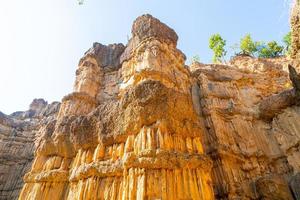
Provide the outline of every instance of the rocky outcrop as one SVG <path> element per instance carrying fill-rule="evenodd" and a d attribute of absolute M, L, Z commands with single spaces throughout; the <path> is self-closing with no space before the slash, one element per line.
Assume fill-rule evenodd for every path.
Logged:
<path fill-rule="evenodd" d="M 255 59 L 248 57 L 237 57 L 231 61 L 231 66 L 194 64 L 192 67 L 192 75 L 196 78 L 199 97 L 200 111 L 204 119 L 204 124 L 208 131 L 205 137 L 204 148 L 213 161 L 212 179 L 214 184 L 215 196 L 218 199 L 256 199 L 263 198 L 263 192 L 270 193 L 256 180 L 270 174 L 285 177 L 293 173 L 293 164 L 283 152 L 278 143 L 272 129 L 272 125 L 278 123 L 267 121 L 261 117 L 260 103 L 270 96 L 274 94 L 282 92 L 289 88 L 289 77 L 287 71 L 283 70 L 288 66 L 278 65 L 275 60 L 259 59 Z M 296 122 L 297 118 L 297 114 L 291 118 Z M 257 67 L 252 67 L 250 63 L 255 63 Z M 259 194 L 256 190 L 260 190 Z"/>
<path fill-rule="evenodd" d="M 212 163 L 209 157 L 203 153 L 202 139 L 205 129 L 201 124 L 193 107 L 192 98 L 190 89 L 192 82 L 189 71 L 184 65 L 185 57 L 176 47 L 178 37 L 174 31 L 150 15 L 145 15 L 140 17 L 134 22 L 132 30 L 132 38 L 120 55 L 123 45 L 107 45 L 95 44 L 80 61 L 76 76 L 74 92 L 64 97 L 56 121 L 50 122 L 40 130 L 40 138 L 33 166 L 30 172 L 26 174 L 24 179 L 26 183 L 20 195 L 20 199 L 213 199 L 212 184 L 210 174 Z"/>
<path fill-rule="evenodd" d="M 85 54 L 85 56 L 79 63 L 84 62 L 85 59 L 84 58 L 88 57 L 89 55 L 95 58 L 97 62 L 97 65 L 102 67 L 103 68 L 110 68 L 117 69 L 121 67 L 120 57 L 123 52 L 125 48 L 126 47 L 122 44 L 111 44 L 107 46 L 99 43 L 94 43 L 92 48 L 88 50 Z"/>
<path fill-rule="evenodd" d="M 39 116 L 39 131 L 35 134 L 36 148 L 31 169 L 24 177 L 25 184 L 19 196 L 19 200 L 28 199 L 192 199 L 198 200 L 221 199 L 297 199 L 299 192 L 298 186 L 300 169 L 300 136 L 299 77 L 296 59 L 290 60 L 284 57 L 269 59 L 259 59 L 242 56 L 235 57 L 227 65 L 194 63 L 190 66 L 185 66 L 185 55 L 176 48 L 178 37 L 175 31 L 150 15 L 143 15 L 135 20 L 132 29 L 132 37 L 126 46 L 119 44 L 104 45 L 96 43 L 85 53 L 78 66 L 73 92 L 63 98 L 57 115 L 50 111 L 43 111 L 46 104 L 41 100 L 35 100 L 27 114 L 15 112 L 14 117 L 19 118 Z M 294 50 L 297 35 L 293 34 Z M 43 116 L 50 116 L 45 121 Z"/>
<path fill-rule="evenodd" d="M 257 191 L 259 195 L 260 199 L 267 200 L 292 200 L 294 199 L 291 193 L 287 183 L 282 177 L 272 175 L 274 176 L 270 176 L 259 178 L 256 182 Z"/>
<path fill-rule="evenodd" d="M 299 172 L 291 178 L 290 183 L 290 187 L 292 191 L 294 198 L 295 199 L 297 200 L 300 199 L 300 186 L 299 188 L 300 182 L 300 174 Z"/>
<path fill-rule="evenodd" d="M 265 99 L 260 103 L 260 108 L 259 106 L 260 112 L 260 116 L 265 119 L 271 119 L 276 115 L 277 115 L 283 111 L 284 109 L 295 105 L 299 105 L 300 99 L 300 77 L 297 73 L 295 69 L 290 65 L 288 66 L 289 70 L 289 76 L 293 86 L 293 89 L 287 90 L 284 91 L 278 94 L 275 94 Z"/>
<path fill-rule="evenodd" d="M 17 199 L 20 191 L 24 185 L 23 177 L 30 169 L 34 156 L 35 144 L 34 144 L 38 129 L 41 126 L 48 121 L 54 118 L 59 108 L 60 103 L 56 102 L 49 104 L 42 99 L 35 99 L 31 104 L 29 110 L 24 112 L 16 112 L 10 115 L 6 115 L 0 112 L 0 199 Z"/>
<path fill-rule="evenodd" d="M 292 41 L 291 46 L 292 44 L 291 53 L 291 58 L 299 60 L 300 58 L 300 1 L 298 0 L 294 0 L 294 4 L 291 16 L 291 28 L 292 38 L 291 36 Z"/>
<path fill-rule="evenodd" d="M 169 27 L 162 23 L 157 19 L 148 14 L 147 14 L 138 18 L 133 24 L 131 34 L 132 32 L 132 37 L 129 41 L 127 45 L 127 47 L 121 56 L 121 62 L 123 62 L 130 59 L 133 55 L 135 49 L 139 46 L 142 41 L 153 38 L 159 38 L 160 41 L 166 44 L 174 46 L 176 48 L 178 37 L 175 31 Z"/>

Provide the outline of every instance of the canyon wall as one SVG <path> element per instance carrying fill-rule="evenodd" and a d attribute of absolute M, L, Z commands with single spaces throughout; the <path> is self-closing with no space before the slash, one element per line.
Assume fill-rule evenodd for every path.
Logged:
<path fill-rule="evenodd" d="M 10 115 L 6 115 L 0 112 L 0 200 L 11 199 L 17 199 L 20 192 L 23 186 L 23 175 L 30 170 L 34 155 L 35 146 L 34 143 L 38 135 L 38 129 L 51 118 L 55 118 L 55 114 L 58 111 L 60 103 L 56 102 L 49 104 L 42 99 L 35 99 L 31 104 L 29 110 L 24 112 L 16 112 Z"/>
<path fill-rule="evenodd" d="M 194 64 L 191 69 L 193 75 L 197 81 L 195 94 L 199 102 L 199 111 L 205 120 L 205 126 L 208 130 L 204 145 L 206 152 L 211 158 L 213 162 L 212 176 L 216 199 L 293 199 L 287 183 L 299 172 L 299 150 L 300 128 L 299 124 L 300 110 L 294 101 L 273 113 L 271 106 L 264 107 L 265 102 L 272 100 L 276 94 L 286 97 L 290 87 L 289 77 L 287 71 L 287 60 L 283 58 L 271 59 L 256 59 L 248 57 L 237 57 L 231 60 L 230 66 L 222 65 L 214 65 Z M 281 101 L 276 98 L 272 102 L 272 107 Z M 293 95 L 291 99 L 297 99 Z"/>
<path fill-rule="evenodd" d="M 297 83 L 299 78 L 295 69 L 287 65 L 292 62 L 284 57 L 273 59 L 257 59 L 245 56 L 237 56 L 226 65 L 209 65 L 194 63 L 189 67 L 184 65 L 185 56 L 176 46 L 178 37 L 173 30 L 150 15 L 143 15 L 134 22 L 132 29 L 132 37 L 126 46 L 120 44 L 104 45 L 96 43 L 85 54 L 79 63 L 74 86 L 74 92 L 64 97 L 57 118 L 40 129 L 40 139 L 31 171 L 24 176 L 25 183 L 19 199 L 293 199 L 297 198 L 299 177 L 299 119 L 298 94 Z"/>
<path fill-rule="evenodd" d="M 294 59 L 300 60 L 300 1 L 298 0 L 294 0 L 294 5 L 291 14 L 291 32 L 292 38 L 291 36 L 292 41 L 291 45 L 292 45 L 291 57 Z"/>
<path fill-rule="evenodd" d="M 220 199 L 241 199 L 245 200 L 264 199 L 283 199 L 287 200 L 300 199 L 300 124 L 299 25 L 299 4 L 295 4 L 291 17 L 292 33 L 292 51 L 291 58 L 256 59 L 248 56 L 236 56 L 226 64 L 204 64 L 195 62 L 189 66 L 185 65 L 185 56 L 177 47 L 178 36 L 172 29 L 150 15 L 143 15 L 135 20 L 132 27 L 132 36 L 127 45 L 119 44 L 103 45 L 95 42 L 79 61 L 73 92 L 64 97 L 61 103 L 48 104 L 41 100 L 35 100 L 31 105 L 29 111 L 0 116 L 0 199 L 21 199 L 189 199 L 199 200 Z"/>
<path fill-rule="evenodd" d="M 173 30 L 150 15 L 143 15 L 134 22 L 132 29 L 132 37 L 126 47 L 121 44 L 115 44 L 106 46 L 96 43 L 85 54 L 79 63 L 74 88 L 74 92 L 64 97 L 56 120 L 50 122 L 40 130 L 41 137 L 31 171 L 24 176 L 25 183 L 19 199 L 200 199 L 213 199 L 212 181 L 210 175 L 212 160 L 203 152 L 202 141 L 205 130 L 201 123 L 193 106 L 191 90 L 192 81 L 189 70 L 184 64 L 185 55 L 176 48 L 178 36 Z"/>

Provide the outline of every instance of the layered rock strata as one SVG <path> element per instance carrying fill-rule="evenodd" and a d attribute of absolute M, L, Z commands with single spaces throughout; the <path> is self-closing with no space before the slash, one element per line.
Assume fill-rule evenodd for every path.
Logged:
<path fill-rule="evenodd" d="M 29 110 L 24 112 L 16 112 L 10 115 L 6 115 L 0 112 L 0 199 L 17 199 L 20 191 L 23 186 L 23 175 L 30 170 L 34 155 L 35 146 L 34 144 L 35 140 L 38 136 L 37 134 L 39 127 L 43 126 L 43 124 L 55 117 L 55 112 L 56 114 L 59 108 L 59 103 L 56 102 L 49 104 L 42 99 L 35 99 L 31 104 Z"/>
<path fill-rule="evenodd" d="M 25 184 L 18 199 L 206 199 L 292 199 L 299 198 L 300 142 L 299 73 L 298 58 L 299 50 L 297 46 L 299 14 L 296 6 L 292 19 L 292 61 L 284 57 L 272 59 L 258 59 L 242 56 L 235 57 L 227 65 L 194 63 L 189 67 L 184 65 L 185 55 L 176 48 L 178 37 L 174 30 L 149 15 L 139 16 L 132 26 L 132 37 L 126 46 L 120 44 L 104 45 L 96 43 L 85 54 L 79 63 L 74 86 L 74 92 L 64 97 L 57 116 L 46 122 L 39 130 L 34 160 L 31 170 L 24 176 Z"/>
<path fill-rule="evenodd" d="M 231 66 L 194 64 L 192 68 L 192 74 L 196 79 L 198 92 L 194 92 L 199 100 L 199 108 L 205 120 L 205 126 L 208 130 L 204 146 L 207 153 L 213 161 L 212 176 L 216 199 L 293 199 L 288 183 L 294 174 L 300 171 L 298 161 L 300 157 L 298 148 L 300 128 L 299 123 L 300 115 L 299 108 L 296 104 L 295 92 L 290 96 L 291 85 L 287 68 L 288 62 L 281 59 L 255 59 L 248 57 L 237 57 L 230 62 Z M 265 109 L 275 104 L 284 102 L 284 106 L 275 106 L 278 109 Z M 281 102 L 273 96 L 280 96 L 289 95 Z M 277 194 L 271 188 L 276 188 Z M 290 102 L 284 100 L 291 98 Z"/>
<path fill-rule="evenodd" d="M 47 124 L 41 131 L 41 139 L 36 152 L 36 156 L 31 170 L 24 178 L 26 183 L 18 199 L 213 199 L 212 184 L 210 174 L 212 163 L 208 156 L 203 153 L 202 140 L 205 129 L 201 124 L 193 107 L 191 91 L 192 80 L 189 71 L 184 65 L 185 57 L 176 47 L 178 37 L 173 30 L 149 15 L 140 16 L 134 23 L 132 30 L 132 38 L 126 47 L 120 44 L 107 45 L 95 44 L 80 61 L 76 76 L 74 92 L 64 97 L 57 119 Z"/>
<path fill-rule="evenodd" d="M 300 60 L 300 1 L 298 0 L 294 0 L 294 4 L 291 16 L 291 32 L 292 38 L 291 36 L 292 41 L 291 46 L 292 44 L 291 52 L 291 56 L 293 59 L 297 59 Z"/>

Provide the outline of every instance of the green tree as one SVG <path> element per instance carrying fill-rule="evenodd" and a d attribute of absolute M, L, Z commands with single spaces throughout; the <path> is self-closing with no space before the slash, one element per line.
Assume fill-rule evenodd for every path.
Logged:
<path fill-rule="evenodd" d="M 283 41 L 285 45 L 285 50 L 284 50 L 286 55 L 289 55 L 291 50 L 291 32 L 289 32 L 283 37 Z"/>
<path fill-rule="evenodd" d="M 240 49 L 242 54 L 251 55 L 251 56 L 255 56 L 256 51 L 257 52 L 260 45 L 260 43 L 258 42 L 254 42 L 252 39 L 251 35 L 249 34 L 248 34 L 242 38 L 240 42 Z"/>
<path fill-rule="evenodd" d="M 272 58 L 277 57 L 281 55 L 284 49 L 284 47 L 279 45 L 276 41 L 272 41 L 266 44 L 262 44 L 258 51 L 258 57 L 265 58 Z"/>
<path fill-rule="evenodd" d="M 215 34 L 211 36 L 209 40 L 209 48 L 213 50 L 214 53 L 213 58 L 213 62 L 222 62 L 222 58 L 224 62 L 224 58 L 227 52 L 225 51 L 226 41 L 219 35 L 221 34 Z"/>

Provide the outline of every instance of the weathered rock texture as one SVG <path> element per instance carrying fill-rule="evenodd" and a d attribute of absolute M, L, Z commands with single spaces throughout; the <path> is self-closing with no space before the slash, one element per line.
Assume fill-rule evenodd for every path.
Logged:
<path fill-rule="evenodd" d="M 208 130 L 204 145 L 206 151 L 213 161 L 212 177 L 215 191 L 215 198 L 220 199 L 261 199 L 276 199 L 292 199 L 287 183 L 294 173 L 299 172 L 299 148 L 298 150 L 300 127 L 300 109 L 295 104 L 295 96 L 289 97 L 294 99 L 284 106 L 276 106 L 276 112 L 265 108 L 282 102 L 272 96 L 278 94 L 283 96 L 290 92 L 290 83 L 288 74 L 285 66 L 278 63 L 285 63 L 284 59 L 255 59 L 248 57 L 237 57 L 231 61 L 231 66 L 193 64 L 192 74 L 197 80 L 197 90 L 195 94 L 199 100 L 199 111 L 205 119 L 205 126 Z M 270 188 L 277 189 L 275 194 Z"/>
<path fill-rule="evenodd" d="M 299 59 L 300 61 L 300 1 L 298 0 L 294 0 L 294 4 L 291 16 L 291 22 L 292 44 L 292 48 L 291 57 L 294 59 Z"/>
<path fill-rule="evenodd" d="M 29 111 L 23 112 L 16 112 L 10 115 L 6 115 L 0 112 L 0 199 L 17 199 L 20 191 L 23 186 L 23 175 L 30 170 L 34 155 L 33 155 L 35 148 L 34 142 L 37 135 L 38 129 L 50 119 L 55 117 L 55 113 L 57 113 L 60 104 L 56 102 L 49 104 L 42 99 L 36 99 L 31 103 Z"/>
<path fill-rule="evenodd" d="M 121 44 L 103 45 L 96 42 L 79 62 L 73 92 L 63 98 L 57 117 L 46 120 L 39 130 L 36 145 L 35 158 L 31 169 L 24 177 L 25 182 L 19 200 L 32 199 L 183 199 L 205 200 L 214 199 L 295 199 L 299 198 L 300 148 L 299 74 L 289 63 L 298 63 L 283 57 L 274 59 L 258 59 L 242 56 L 235 57 L 228 65 L 194 63 L 189 67 L 184 65 L 185 55 L 176 48 L 178 36 L 173 30 L 150 15 L 143 15 L 134 22 L 132 29 L 132 37 L 126 46 Z M 293 31 L 294 51 L 297 36 Z M 41 106 L 33 105 L 37 110 Z"/>
<path fill-rule="evenodd" d="M 85 55 L 80 61 L 76 76 L 74 92 L 64 97 L 56 120 L 51 121 L 40 130 L 40 138 L 34 162 L 31 171 L 24 176 L 25 183 L 19 199 L 213 199 L 212 181 L 210 174 L 212 162 L 208 156 L 204 154 L 202 143 L 205 128 L 201 123 L 193 106 L 191 88 L 193 82 L 189 70 L 184 66 L 185 56 L 176 47 L 177 35 L 173 30 L 150 15 L 145 15 L 140 17 L 134 22 L 132 30 L 132 38 L 126 47 L 121 44 L 115 44 L 106 46 L 96 43 Z"/>

